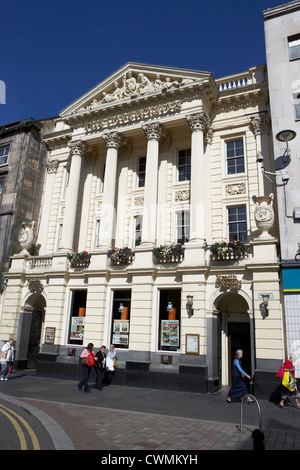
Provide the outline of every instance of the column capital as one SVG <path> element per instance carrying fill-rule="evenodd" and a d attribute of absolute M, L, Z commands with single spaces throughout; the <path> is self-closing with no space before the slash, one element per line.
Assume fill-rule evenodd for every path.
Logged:
<path fill-rule="evenodd" d="M 121 134 L 117 132 L 110 132 L 112 133 L 107 133 L 102 136 L 106 144 L 106 147 L 109 148 L 113 148 L 117 150 L 119 150 L 120 146 L 124 140 L 124 136 Z"/>
<path fill-rule="evenodd" d="M 151 123 L 143 126 L 143 130 L 145 133 L 147 140 L 157 140 L 159 141 L 163 134 L 164 129 L 162 125 L 160 123 L 156 122 L 155 123 Z"/>
<path fill-rule="evenodd" d="M 75 140 L 77 141 L 71 141 L 68 143 L 68 147 L 70 148 L 72 154 L 74 155 L 74 154 L 78 155 L 83 156 L 86 150 L 87 146 L 88 145 L 84 142 L 80 140 Z"/>
<path fill-rule="evenodd" d="M 191 114 L 187 115 L 186 118 L 190 127 L 191 131 L 191 132 L 202 131 L 202 132 L 206 130 L 208 126 L 209 121 L 205 113 L 203 112 L 198 112 L 200 113 Z"/>

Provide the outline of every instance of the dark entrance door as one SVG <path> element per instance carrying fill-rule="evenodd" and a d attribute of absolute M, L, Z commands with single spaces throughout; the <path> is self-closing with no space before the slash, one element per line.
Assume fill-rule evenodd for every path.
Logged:
<path fill-rule="evenodd" d="M 250 330 L 250 322 L 228 322 L 229 353 L 229 370 L 231 371 L 231 366 L 235 356 L 235 352 L 239 349 L 243 350 L 242 367 L 244 371 L 251 375 L 251 353 Z M 231 372 L 230 374 L 230 381 L 231 379 Z M 248 380 L 246 383 L 248 384 Z"/>
<path fill-rule="evenodd" d="M 27 368 L 35 368 L 37 361 L 40 348 L 41 333 L 43 318 L 43 309 L 33 309 L 32 314 L 32 318 L 30 334 L 28 349 L 27 360 Z"/>

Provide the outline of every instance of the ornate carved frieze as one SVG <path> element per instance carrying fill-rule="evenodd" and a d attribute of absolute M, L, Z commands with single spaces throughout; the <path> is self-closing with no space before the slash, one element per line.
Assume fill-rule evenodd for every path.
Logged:
<path fill-rule="evenodd" d="M 90 119 L 83 124 L 87 133 L 97 132 L 117 126 L 123 125 L 160 117 L 180 112 L 181 106 L 181 102 L 178 100 L 158 104 L 141 107 L 120 113 L 116 113 L 109 116 L 94 117 L 93 119 Z"/>
<path fill-rule="evenodd" d="M 184 202 L 189 201 L 190 197 L 190 193 L 189 189 L 185 189 L 183 190 L 179 190 L 175 191 L 175 202 Z"/>
<path fill-rule="evenodd" d="M 227 184 L 225 187 L 226 194 L 229 196 L 234 196 L 247 193 L 246 192 L 246 183 L 244 182 L 239 182 L 241 183 L 237 183 Z"/>
<path fill-rule="evenodd" d="M 134 206 L 143 206 L 144 204 L 144 196 L 142 195 L 138 196 L 135 196 L 134 199 Z"/>

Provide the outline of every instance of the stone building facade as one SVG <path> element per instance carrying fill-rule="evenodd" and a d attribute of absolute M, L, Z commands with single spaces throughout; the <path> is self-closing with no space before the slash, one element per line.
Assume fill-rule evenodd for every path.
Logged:
<path fill-rule="evenodd" d="M 27 361 L 28 331 L 23 325 L 29 323 L 37 303 L 41 308 L 40 326 L 41 348 L 37 365 L 38 374 L 75 377 L 79 373 L 78 356 L 84 345 L 91 342 L 98 348 L 103 344 L 115 343 L 119 365 L 114 383 L 209 393 L 230 384 L 232 354 L 238 348 L 244 349 L 244 366 L 254 378 L 255 393 L 260 394 L 273 387 L 274 370 L 281 364 L 285 354 L 279 271 L 276 211 L 273 202 L 272 186 L 264 179 L 256 157 L 261 150 L 271 167 L 273 162 L 267 77 L 265 66 L 253 67 L 246 72 L 216 80 L 211 73 L 132 63 L 128 63 L 60 113 L 51 132 L 43 137 L 48 149 L 48 159 L 41 216 L 37 232 L 38 256 L 13 255 L 5 295 L 0 333 L 2 337 L 13 331 L 20 346 L 18 360 L 24 367 Z M 267 307 L 263 302 L 264 292 L 272 293 Z"/>
<path fill-rule="evenodd" d="M 267 172 L 265 177 L 270 177 L 274 182 L 273 186 L 277 196 L 278 206 L 278 216 L 281 260 L 282 284 L 284 298 L 286 339 L 287 343 L 287 354 L 295 353 L 299 358 L 300 350 L 300 324 L 299 320 L 300 300 L 300 191 L 299 183 L 300 169 L 300 79 L 300 1 L 296 0 L 265 11 L 264 16 L 266 50 L 273 139 L 275 173 L 270 176 Z M 300 360 L 298 359 L 295 364 L 298 377 L 300 373 Z M 265 166 L 266 172 L 269 167 Z"/>
<path fill-rule="evenodd" d="M 26 237 L 22 225 L 26 226 L 34 221 L 38 222 L 40 210 L 47 155 L 47 150 L 43 140 L 43 128 L 46 130 L 51 121 L 36 121 L 31 118 L 27 118 L 19 121 L 4 125 L 0 127 L 0 240 L 2 249 L 0 255 L 0 296 L 5 288 L 5 277 L 10 265 L 10 256 L 22 250 L 20 243 L 19 235 Z"/>

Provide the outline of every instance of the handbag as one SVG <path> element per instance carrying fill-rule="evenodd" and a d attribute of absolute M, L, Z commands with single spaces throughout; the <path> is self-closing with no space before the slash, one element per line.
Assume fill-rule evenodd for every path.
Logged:
<path fill-rule="evenodd" d="M 118 365 L 116 361 L 114 361 L 113 364 L 113 366 L 115 369 L 118 368 Z"/>
<path fill-rule="evenodd" d="M 275 375 L 282 380 L 284 376 L 284 370 L 282 365 L 279 369 L 277 374 Z"/>
<path fill-rule="evenodd" d="M 290 372 L 288 371 L 286 372 L 284 372 L 284 376 L 282 380 L 282 385 L 290 391 L 293 392 L 295 391 L 295 381 L 293 377 L 291 376 L 290 378 Z"/>
<path fill-rule="evenodd" d="M 80 357 L 79 360 L 79 364 L 82 365 L 87 365 L 87 358 L 85 357 Z"/>
<path fill-rule="evenodd" d="M 5 359 L 7 358 L 7 351 L 5 352 L 1 352 L 0 354 L 0 358 Z"/>

